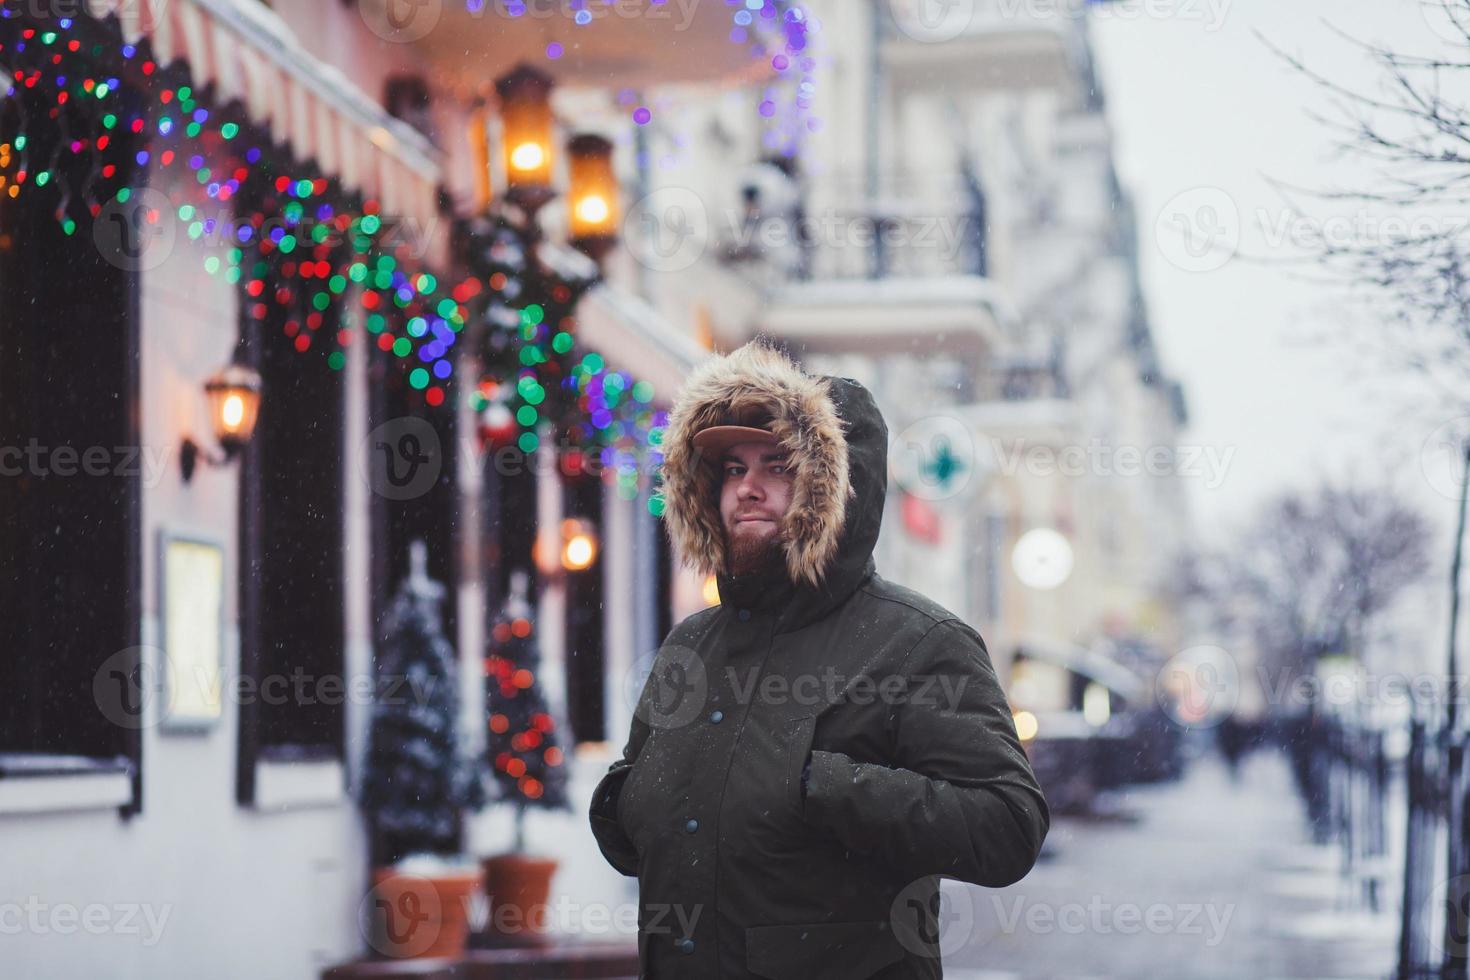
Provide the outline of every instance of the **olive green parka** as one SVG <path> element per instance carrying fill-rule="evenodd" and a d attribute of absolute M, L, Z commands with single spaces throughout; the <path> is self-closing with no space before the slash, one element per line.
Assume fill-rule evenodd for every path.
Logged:
<path fill-rule="evenodd" d="M 945 877 L 994 888 L 1016 882 L 1033 867 L 1049 827 L 1049 811 L 1020 742 L 985 644 L 976 629 L 933 601 L 876 574 L 874 559 L 887 485 L 888 429 L 869 391 L 850 378 L 809 376 L 780 352 L 758 341 L 697 367 L 671 412 L 663 471 L 666 522 L 678 557 L 697 570 L 716 573 L 721 603 L 682 620 L 662 643 L 642 692 L 625 748 L 596 789 L 589 818 L 606 860 L 638 881 L 641 976 L 787 980 L 940 977 L 939 880 Z M 785 576 L 729 576 L 718 506 L 718 469 L 692 448 L 691 436 L 702 428 L 755 413 L 768 417 L 793 469 L 792 500 L 783 521 Z"/>

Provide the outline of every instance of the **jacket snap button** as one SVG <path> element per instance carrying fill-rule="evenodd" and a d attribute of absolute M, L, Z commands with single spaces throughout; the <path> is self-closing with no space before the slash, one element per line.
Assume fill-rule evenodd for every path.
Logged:
<path fill-rule="evenodd" d="M 722 710 L 715 710 L 710 714 L 709 719 L 711 723 L 718 724 L 723 721 L 724 716 Z"/>
<path fill-rule="evenodd" d="M 680 952 L 686 954 L 691 954 L 694 952 L 695 944 L 693 939 L 685 938 L 678 941 L 677 946 Z"/>
<path fill-rule="evenodd" d="M 686 832 L 692 834 L 698 830 L 699 824 L 698 819 L 689 819 L 685 825 Z"/>
<path fill-rule="evenodd" d="M 740 609 L 738 612 L 738 618 L 742 621 L 746 621 L 750 619 L 751 613 L 749 609 Z"/>

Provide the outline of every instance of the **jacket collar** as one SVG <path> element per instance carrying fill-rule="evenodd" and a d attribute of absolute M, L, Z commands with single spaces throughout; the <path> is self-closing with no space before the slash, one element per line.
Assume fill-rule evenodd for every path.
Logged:
<path fill-rule="evenodd" d="M 769 610 L 781 608 L 791 599 L 795 591 L 793 584 L 787 576 L 757 573 L 735 576 L 726 571 L 720 571 L 716 575 L 721 605 L 733 609 Z"/>

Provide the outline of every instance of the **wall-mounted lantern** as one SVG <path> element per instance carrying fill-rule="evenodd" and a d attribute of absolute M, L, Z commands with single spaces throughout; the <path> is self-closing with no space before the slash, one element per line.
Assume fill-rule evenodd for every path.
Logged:
<path fill-rule="evenodd" d="M 210 453 L 188 436 L 183 440 L 180 451 L 181 476 L 186 484 L 190 481 L 200 458 L 214 466 L 224 465 L 235 458 L 251 440 L 256 426 L 261 396 L 261 377 L 255 370 L 242 362 L 238 349 L 236 359 L 205 382 L 204 390 L 215 440 L 220 448 L 219 453 Z"/>

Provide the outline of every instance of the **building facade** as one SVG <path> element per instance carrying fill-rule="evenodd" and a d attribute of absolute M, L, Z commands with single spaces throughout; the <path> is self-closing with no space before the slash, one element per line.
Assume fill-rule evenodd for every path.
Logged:
<path fill-rule="evenodd" d="M 856 377 L 875 391 L 895 442 L 879 572 L 933 596 L 981 629 L 1002 672 L 1020 649 L 1065 658 L 1111 637 L 1143 636 L 1161 652 L 1176 642 L 1163 582 L 1188 526 L 1177 479 L 1120 473 L 1117 452 L 1175 448 L 1183 398 L 1160 365 L 1139 291 L 1132 212 L 1112 166 L 1109 130 L 1077 10 L 981 4 L 959 25 L 905 2 L 609 5 L 280 0 L 115 0 L 77 12 L 4 10 L 0 54 L 14 81 L 0 108 L 0 432 L 0 518 L 7 534 L 0 611 L 13 650 L 0 670 L 15 710 L 0 713 L 0 878 L 7 896 L 0 951 L 14 975 L 306 977 L 366 950 L 360 915 L 377 846 L 357 807 L 382 613 L 423 541 L 459 661 L 463 723 L 472 752 L 483 746 L 486 631 L 518 569 L 533 575 L 546 689 L 564 733 L 576 788 L 620 745 L 646 662 L 673 623 L 718 598 L 670 557 L 653 479 L 661 412 L 698 358 L 765 334 L 818 370 Z M 548 195 L 516 217 L 510 158 L 519 147 L 503 79 L 524 64 L 551 80 Z M 604 138 L 614 179 L 610 243 L 579 241 L 566 140 Z M 587 901 L 626 901 L 571 814 L 543 818 L 566 867 L 557 887 Z M 237 363 L 260 377 L 258 417 L 247 446 L 226 447 L 204 383 Z M 506 847 L 505 814 L 466 816 L 465 849 Z M 569 517 L 596 539 L 595 560 L 575 570 L 559 560 Z M 93 907 L 108 921 L 93 931 L 66 925 Z M 543 317 L 571 339 L 537 346 Z"/>

